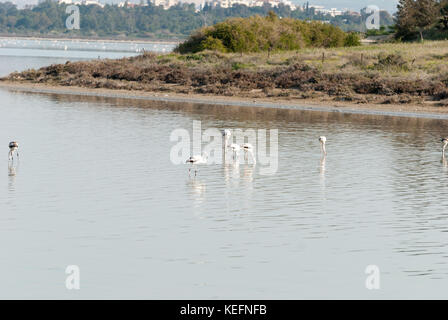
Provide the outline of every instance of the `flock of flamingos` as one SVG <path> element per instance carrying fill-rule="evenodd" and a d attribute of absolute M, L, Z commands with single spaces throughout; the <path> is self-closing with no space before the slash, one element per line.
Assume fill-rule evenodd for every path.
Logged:
<path fill-rule="evenodd" d="M 239 153 L 242 148 L 243 152 L 244 150 L 245 160 L 248 160 L 248 155 L 250 155 L 255 166 L 256 163 L 256 159 L 254 155 L 254 147 L 250 143 L 246 143 L 239 145 L 234 143 L 230 144 L 231 131 L 227 129 L 222 130 L 222 135 L 224 140 L 223 149 L 225 154 L 229 150 L 231 150 L 233 154 L 233 159 L 236 160 L 236 163 L 239 163 Z M 189 171 L 190 176 L 193 168 L 194 168 L 195 176 L 197 175 L 197 165 L 206 164 L 208 155 L 205 151 L 202 155 L 195 155 L 186 160 L 186 164 L 191 164 Z M 320 135 L 319 140 L 321 146 L 321 150 L 324 155 L 327 155 L 326 148 L 327 137 Z M 441 139 L 442 145 L 442 154 L 444 160 L 445 156 L 446 149 L 448 145 L 448 137 L 446 137 Z"/>
<path fill-rule="evenodd" d="M 233 159 L 238 165 L 239 161 L 239 156 L 240 150 L 244 150 L 244 157 L 245 161 L 249 161 L 249 154 L 254 165 L 256 164 L 256 158 L 254 154 L 254 148 L 252 144 L 248 143 L 244 143 L 240 145 L 235 143 L 230 144 L 231 135 L 231 131 L 228 129 L 221 130 L 224 142 L 223 147 L 224 155 L 231 149 Z M 194 168 L 195 177 L 197 174 L 197 165 L 206 164 L 208 155 L 205 151 L 200 155 L 195 155 L 186 160 L 186 163 L 191 165 L 189 172 L 190 176 L 193 168 Z M 319 140 L 321 147 L 322 152 L 326 155 L 326 142 L 327 140 L 325 136 L 320 136 Z"/>
<path fill-rule="evenodd" d="M 249 154 L 255 166 L 256 162 L 256 159 L 254 155 L 254 149 L 253 145 L 249 143 L 245 143 L 241 145 L 234 143 L 230 144 L 231 131 L 227 129 L 224 130 L 222 130 L 222 134 L 224 141 L 223 148 L 225 153 L 226 151 L 231 150 L 233 155 L 233 159 L 239 163 L 239 156 L 240 150 L 244 150 L 245 160 L 249 160 L 248 159 Z M 205 151 L 202 155 L 195 155 L 190 157 L 186 162 L 186 163 L 191 165 L 189 172 L 190 176 L 193 168 L 194 168 L 195 176 L 197 175 L 197 165 L 206 164 L 208 155 Z M 9 143 L 9 152 L 8 157 L 9 161 L 14 161 L 14 154 L 19 159 L 19 151 L 18 153 L 19 146 L 18 142 L 14 141 Z M 320 136 L 319 140 L 323 154 L 327 155 L 326 148 L 326 142 L 327 140 L 325 136 Z M 448 137 L 446 137 L 441 139 L 442 145 L 442 155 L 445 159 L 445 152 L 448 145 Z"/>

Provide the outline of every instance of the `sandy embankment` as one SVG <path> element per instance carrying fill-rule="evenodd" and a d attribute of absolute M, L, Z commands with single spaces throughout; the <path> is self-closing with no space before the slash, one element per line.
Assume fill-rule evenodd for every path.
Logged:
<path fill-rule="evenodd" d="M 430 103 L 418 105 L 406 104 L 408 105 L 399 104 L 401 105 L 389 104 L 385 105 L 373 104 L 359 104 L 347 102 L 339 102 L 320 100 L 291 100 L 275 98 L 252 98 L 232 96 L 234 97 L 202 94 L 186 94 L 159 92 L 152 92 L 106 89 L 101 88 L 95 89 L 80 87 L 75 87 L 55 86 L 43 84 L 12 82 L 8 81 L 0 81 L 0 88 L 21 92 L 27 92 L 57 94 L 70 95 L 107 97 L 111 98 L 134 99 L 153 101 L 160 101 L 178 103 L 195 103 L 202 104 L 256 107 L 290 109 L 305 110 L 325 112 L 337 112 L 357 114 L 388 115 L 392 116 L 413 117 L 448 119 L 448 108 L 436 106 Z"/>

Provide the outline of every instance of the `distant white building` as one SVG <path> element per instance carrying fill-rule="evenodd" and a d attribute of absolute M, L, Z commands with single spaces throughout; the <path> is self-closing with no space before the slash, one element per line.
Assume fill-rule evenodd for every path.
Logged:
<path fill-rule="evenodd" d="M 180 1 L 178 0 L 151 0 L 152 3 L 156 6 L 163 6 L 165 10 L 166 9 L 170 9 L 169 8 L 176 5 L 180 3 Z"/>
<path fill-rule="evenodd" d="M 96 5 L 102 7 L 104 7 L 104 4 L 101 3 L 96 0 L 58 0 L 58 3 L 61 4 L 65 4 L 84 5 Z"/>
<path fill-rule="evenodd" d="M 251 7 L 262 6 L 266 4 L 270 5 L 273 7 L 278 7 L 280 4 L 289 5 L 293 11 L 297 7 L 289 0 L 201 0 L 181 0 L 151 0 L 152 3 L 157 6 L 162 6 L 167 9 L 179 3 L 194 3 L 198 7 L 202 7 L 206 4 L 213 6 L 220 6 L 223 8 L 229 8 L 235 5 L 245 5 Z"/>
<path fill-rule="evenodd" d="M 320 13 L 326 15 L 330 15 L 334 17 L 337 16 L 343 15 L 344 13 L 345 12 L 349 10 L 340 10 L 336 8 L 327 9 L 323 6 L 319 5 L 310 5 L 309 8 L 313 8 L 314 9 L 316 13 Z"/>

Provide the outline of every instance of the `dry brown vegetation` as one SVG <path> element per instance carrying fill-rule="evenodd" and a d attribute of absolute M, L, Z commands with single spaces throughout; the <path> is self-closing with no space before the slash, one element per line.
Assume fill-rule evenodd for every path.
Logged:
<path fill-rule="evenodd" d="M 2 80 L 30 82 L 66 86 L 186 93 L 213 94 L 247 97 L 282 97 L 282 99 L 297 99 L 314 98 L 362 103 L 420 103 L 424 101 L 436 101 L 441 105 L 448 105 L 448 40 L 421 44 L 385 44 L 348 48 L 326 49 L 311 49 L 273 54 L 225 54 L 208 51 L 189 55 L 171 54 L 158 55 L 147 53 L 136 57 L 113 60 L 98 60 L 54 65 L 40 69 L 11 74 Z"/>

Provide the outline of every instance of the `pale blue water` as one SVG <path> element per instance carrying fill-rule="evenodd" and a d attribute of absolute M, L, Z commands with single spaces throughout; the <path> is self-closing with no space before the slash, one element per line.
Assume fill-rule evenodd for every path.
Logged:
<path fill-rule="evenodd" d="M 0 298 L 136 298 L 140 299 L 253 298 L 279 299 L 320 298 L 445 298 L 448 281 L 448 252 L 446 236 L 448 229 L 448 166 L 441 161 L 439 138 L 448 133 L 448 121 L 296 111 L 162 103 L 143 101 L 15 92 L 0 88 L 0 141 L 5 155 L 0 159 L 0 224 Z M 201 120 L 203 128 L 279 129 L 279 170 L 274 176 L 260 176 L 258 167 L 242 165 L 238 168 L 219 165 L 203 166 L 196 178 L 189 178 L 186 165 L 176 166 L 170 162 L 170 133 L 177 128 L 191 129 L 193 120 Z M 78 264 L 81 271 L 81 290 L 72 292 L 65 288 L 65 267 Z M 8 170 L 7 145 L 11 139 L 20 141 L 21 161 L 15 172 Z M 381 289 L 372 291 L 365 288 L 366 265 L 377 265 L 381 272 Z M 317 139 L 321 134 L 328 137 L 328 157 L 322 162 Z M 6 71 L 15 59 L 2 57 L 0 68 Z M 33 63 L 46 63 L 46 59 L 32 58 Z M 23 66 L 31 60 L 22 58 Z"/>
<path fill-rule="evenodd" d="M 15 71 L 22 71 L 27 69 L 38 68 L 51 64 L 64 63 L 67 61 L 75 61 L 110 58 L 110 59 L 134 56 L 140 54 L 143 50 L 162 53 L 163 52 L 169 52 L 174 48 L 175 44 L 166 43 L 136 42 L 89 41 L 71 40 L 27 39 L 5 38 L 0 38 L 0 77 Z"/>

